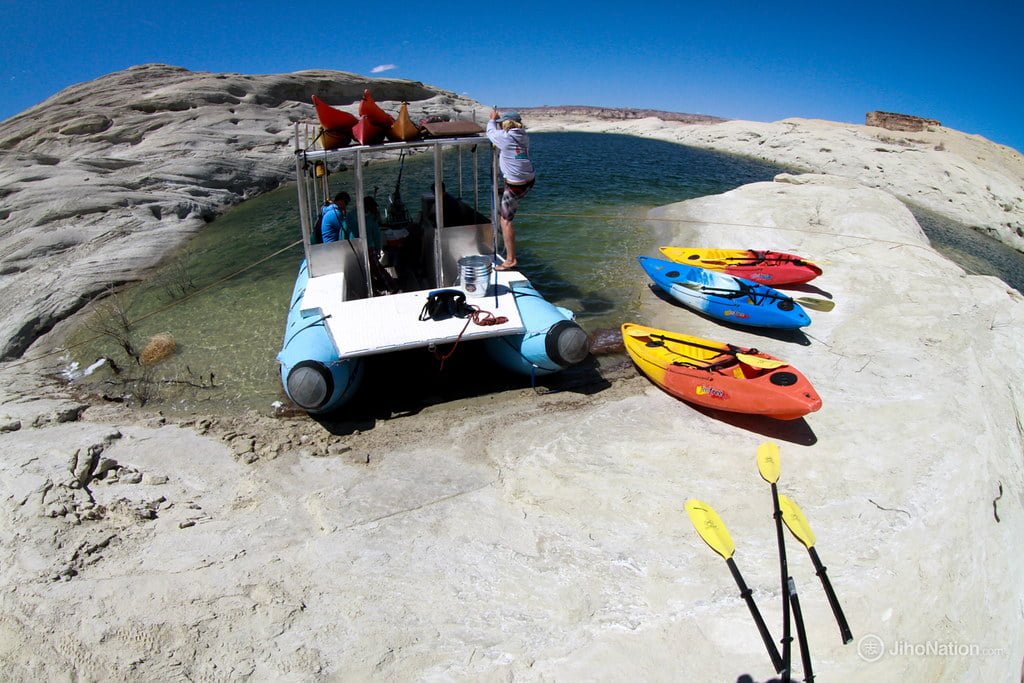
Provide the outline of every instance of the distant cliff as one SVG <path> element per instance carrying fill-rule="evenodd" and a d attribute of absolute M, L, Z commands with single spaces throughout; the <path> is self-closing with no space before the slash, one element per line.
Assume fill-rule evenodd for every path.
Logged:
<path fill-rule="evenodd" d="M 713 123 L 727 120 L 717 117 L 704 115 L 645 109 L 599 107 L 579 105 L 563 105 L 559 106 L 524 107 L 516 110 L 533 119 L 582 117 L 588 119 L 618 121 L 639 119 L 652 117 L 667 121 L 676 121 L 684 123 Z"/>
<path fill-rule="evenodd" d="M 942 125 L 939 121 L 911 115 L 889 112 L 873 111 L 867 113 L 865 117 L 865 125 L 885 128 L 889 130 L 913 132 L 924 131 L 931 127 L 938 127 Z"/>

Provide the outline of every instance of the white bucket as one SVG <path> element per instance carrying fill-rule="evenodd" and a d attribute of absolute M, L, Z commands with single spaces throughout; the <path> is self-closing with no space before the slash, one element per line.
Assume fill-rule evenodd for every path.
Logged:
<path fill-rule="evenodd" d="M 468 297 L 477 298 L 486 296 L 492 272 L 491 257 L 483 255 L 471 255 L 462 257 L 458 261 L 460 282 Z"/>

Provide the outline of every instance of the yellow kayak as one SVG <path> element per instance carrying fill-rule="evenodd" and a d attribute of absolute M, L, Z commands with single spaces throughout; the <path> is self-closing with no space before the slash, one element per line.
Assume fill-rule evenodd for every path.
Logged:
<path fill-rule="evenodd" d="M 627 323 L 620 327 L 626 350 L 642 372 L 662 389 L 681 400 L 714 409 L 766 416 L 785 420 L 796 419 L 821 408 L 821 399 L 805 376 L 784 361 L 757 350 L 634 324 Z"/>

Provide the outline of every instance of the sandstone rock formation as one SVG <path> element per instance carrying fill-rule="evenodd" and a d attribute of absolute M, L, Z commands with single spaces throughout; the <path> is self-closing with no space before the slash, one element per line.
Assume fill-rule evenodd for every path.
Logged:
<path fill-rule="evenodd" d="M 487 112 L 465 98 L 417 82 L 369 78 L 338 71 L 305 71 L 292 74 L 260 75 L 199 73 L 176 67 L 155 64 L 135 67 L 68 88 L 36 106 L 0 124 L 0 330 L 0 358 L 17 357 L 38 337 L 111 286 L 138 279 L 227 207 L 279 185 L 293 173 L 292 146 L 294 121 L 313 120 L 312 94 L 341 108 L 357 101 L 368 87 L 385 109 L 397 109 L 397 101 L 409 101 L 412 118 L 440 114 L 482 118 Z"/>
<path fill-rule="evenodd" d="M 889 112 L 873 111 L 866 114 L 865 124 L 869 126 L 875 126 L 897 131 L 918 132 L 926 130 L 930 127 L 938 127 L 942 125 L 939 121 L 916 116 Z"/>

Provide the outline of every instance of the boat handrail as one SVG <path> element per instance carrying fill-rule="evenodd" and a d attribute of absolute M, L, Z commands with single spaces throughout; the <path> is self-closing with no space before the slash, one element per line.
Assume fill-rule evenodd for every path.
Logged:
<path fill-rule="evenodd" d="M 328 160 L 338 157 L 353 156 L 358 152 L 367 152 L 409 149 L 420 147 L 425 148 L 440 146 L 472 146 L 488 140 L 483 133 L 463 136 L 440 138 L 433 138 L 403 142 L 389 142 L 372 145 L 359 145 L 343 147 L 329 150 L 296 148 L 295 153 L 307 160 Z"/>

